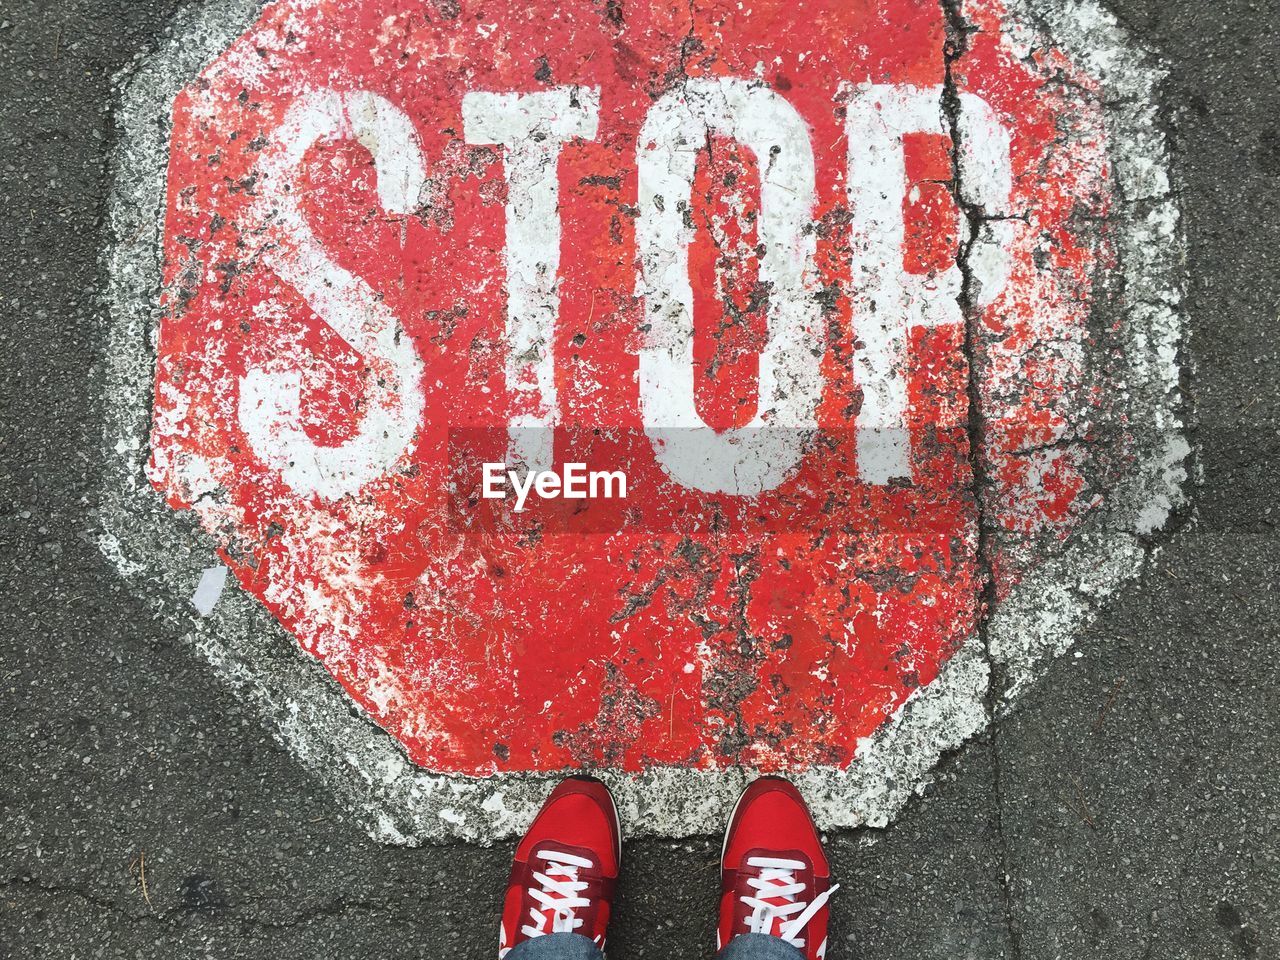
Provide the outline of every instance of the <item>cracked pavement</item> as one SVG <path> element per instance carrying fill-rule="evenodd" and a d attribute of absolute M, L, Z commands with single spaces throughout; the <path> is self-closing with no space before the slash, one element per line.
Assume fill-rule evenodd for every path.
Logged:
<path fill-rule="evenodd" d="M 98 299 L 112 75 L 158 36 L 178 3 L 146 0 L 10 0 L 0 12 L 0 184 L 7 201 L 0 227 L 0 343 L 4 468 L 0 473 L 0 562 L 6 589 L 0 625 L 0 957 L 328 957 L 491 956 L 511 845 L 391 848 L 373 843 L 194 654 L 129 591 L 96 549 L 104 314 Z M 833 834 L 829 839 L 841 892 L 833 908 L 832 958 L 1262 958 L 1280 956 L 1280 801 L 1277 797 L 1280 538 L 1273 492 L 1280 438 L 1280 273 L 1280 105 L 1274 61 L 1280 30 L 1280 3 L 1112 0 L 1128 31 L 1167 58 L 1175 172 L 1189 249 L 1193 430 L 1203 482 L 1193 489 L 1193 514 L 1012 715 L 944 761 L 938 780 L 891 828 Z M 630 843 L 610 956 L 711 956 L 718 838 Z"/>

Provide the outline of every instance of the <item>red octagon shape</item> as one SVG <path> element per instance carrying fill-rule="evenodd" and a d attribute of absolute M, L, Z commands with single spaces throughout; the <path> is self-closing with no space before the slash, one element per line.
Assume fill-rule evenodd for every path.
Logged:
<path fill-rule="evenodd" d="M 277 3 L 179 94 L 173 106 L 149 478 L 173 508 L 194 510 L 234 574 L 420 766 L 465 775 L 578 768 L 847 768 L 866 739 L 937 675 L 988 612 L 1095 511 L 1134 454 L 1121 393 L 1105 359 L 1122 350 L 1118 323 L 1098 322 L 1115 294 L 1112 215 L 1117 199 L 1099 82 L 1082 65 L 1010 24 L 1000 0 L 966 3 L 963 22 L 934 3 L 887 0 L 675 4 L 303 0 Z M 480 498 L 482 462 L 507 460 L 626 471 L 626 500 L 495 502 Z"/>

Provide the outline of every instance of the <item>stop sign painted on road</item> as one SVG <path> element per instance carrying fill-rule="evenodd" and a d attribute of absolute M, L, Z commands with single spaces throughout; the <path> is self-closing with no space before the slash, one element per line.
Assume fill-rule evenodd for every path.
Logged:
<path fill-rule="evenodd" d="M 189 48 L 160 55 L 129 87 L 115 215 L 113 443 L 123 469 L 110 494 L 105 547 L 123 569 L 181 585 L 192 566 L 144 530 L 175 511 L 195 515 L 203 533 L 173 535 L 210 546 L 257 605 L 201 626 L 209 652 L 269 707 L 304 755 L 379 813 L 369 818 L 385 836 L 489 835 L 518 825 L 536 776 L 584 768 L 613 771 L 628 802 L 664 832 L 703 829 L 743 769 L 786 771 L 811 785 L 825 823 L 883 822 L 934 762 L 1029 682 L 1104 596 L 1140 564 L 1149 536 L 1176 506 L 1187 448 L 1178 434 L 1178 252 L 1151 70 L 1096 7 L 1039 2 L 758 4 L 297 2 L 214 7 L 177 29 Z M 522 476 L 575 464 L 625 479 L 625 498 L 486 499 L 484 465 L 498 461 Z M 343 696 L 244 628 L 263 609 L 340 684 Z M 164 143 L 150 147 L 144 117 L 160 108 L 172 123 Z M 342 708 L 347 696 L 407 753 Z"/>

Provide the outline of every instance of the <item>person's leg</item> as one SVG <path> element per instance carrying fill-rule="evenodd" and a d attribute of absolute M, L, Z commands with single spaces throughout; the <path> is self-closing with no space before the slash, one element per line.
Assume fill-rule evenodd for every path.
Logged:
<path fill-rule="evenodd" d="M 524 940 L 511 949 L 506 955 L 506 960 L 603 960 L 603 954 L 600 948 L 588 937 L 575 933 L 554 933 Z M 752 960 L 745 957 L 741 960 Z"/>
<path fill-rule="evenodd" d="M 804 955 L 801 950 L 777 936 L 755 933 L 749 933 L 734 936 L 718 955 L 718 960 L 804 960 Z"/>
<path fill-rule="evenodd" d="M 571 777 L 555 788 L 517 848 L 503 906 L 498 960 L 601 960 L 621 856 L 620 828 L 615 806 L 603 782 L 587 777 Z"/>
<path fill-rule="evenodd" d="M 830 868 L 815 824 L 796 787 L 779 777 L 764 777 L 750 784 L 739 800 L 726 831 L 722 855 L 722 892 L 717 940 L 721 960 L 825 960 L 828 915 L 827 900 L 836 887 L 830 885 Z"/>

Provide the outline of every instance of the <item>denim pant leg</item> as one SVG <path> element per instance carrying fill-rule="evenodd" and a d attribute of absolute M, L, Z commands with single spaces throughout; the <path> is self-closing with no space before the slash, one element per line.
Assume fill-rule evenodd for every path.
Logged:
<path fill-rule="evenodd" d="M 732 938 L 719 954 L 717 960 L 803 960 L 804 955 L 800 950 L 778 937 L 762 934 L 743 934 Z"/>
<path fill-rule="evenodd" d="M 591 939 L 576 933 L 554 933 L 530 938 L 516 945 L 507 955 L 506 960 L 603 960 L 603 954 Z"/>
<path fill-rule="evenodd" d="M 602 960 L 603 954 L 589 938 L 575 933 L 556 933 L 526 940 L 511 950 L 505 960 Z M 716 960 L 803 960 L 803 953 L 780 938 L 761 934 L 744 934 L 733 938 L 721 951 Z"/>

